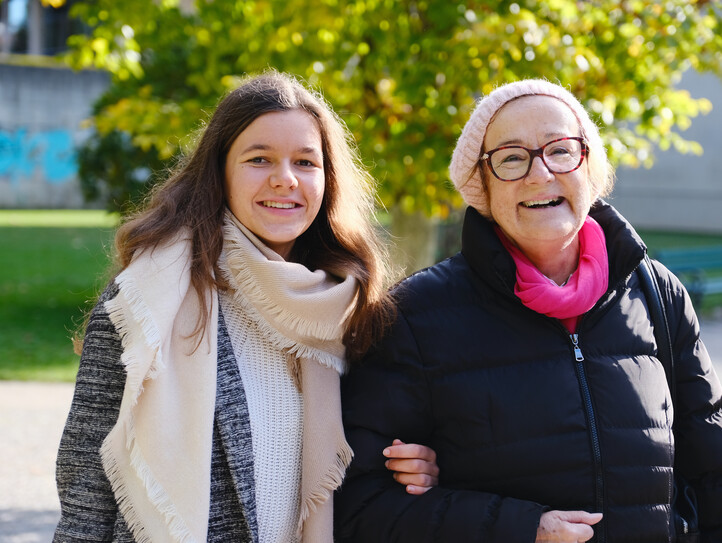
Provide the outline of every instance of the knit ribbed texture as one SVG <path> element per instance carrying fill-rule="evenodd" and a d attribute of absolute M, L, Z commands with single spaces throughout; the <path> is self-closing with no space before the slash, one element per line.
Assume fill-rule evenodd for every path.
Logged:
<path fill-rule="evenodd" d="M 285 354 L 262 334 L 257 326 L 233 299 L 231 295 L 223 292 L 220 297 L 221 306 L 243 383 L 250 415 L 256 488 L 256 500 L 259 540 L 265 543 L 289 543 L 297 541 L 296 530 L 299 515 L 300 499 L 302 437 L 302 397 L 289 372 Z"/>
<path fill-rule="evenodd" d="M 224 246 L 219 262 L 221 273 L 234 288 L 236 301 L 280 348 L 297 357 L 308 357 L 341 373 L 346 370 L 345 349 L 342 341 L 344 325 L 354 306 L 358 283 L 353 276 L 347 276 L 340 282 L 322 270 L 311 270 L 300 264 L 286 261 L 276 253 L 266 246 L 228 211 L 224 228 Z"/>
<path fill-rule="evenodd" d="M 268 361 L 267 351 L 272 349 L 285 355 L 290 374 L 302 393 L 302 428 L 300 505 L 296 534 L 305 543 L 333 543 L 333 493 L 340 485 L 353 454 L 345 439 L 341 417 L 339 374 L 345 369 L 344 348 L 342 341 L 346 321 L 353 308 L 357 292 L 357 282 L 351 275 L 340 280 L 321 270 L 310 270 L 302 265 L 286 261 L 266 246 L 227 210 L 224 228 L 224 246 L 219 262 L 220 272 L 230 285 L 229 299 L 249 322 L 254 323 L 258 336 L 249 335 L 250 343 L 268 342 L 259 352 L 249 353 L 242 347 L 240 364 L 246 363 L 252 357 L 275 365 L 277 361 Z M 268 479 L 273 499 L 294 491 L 293 481 Z M 260 394 L 266 385 L 258 382 L 254 393 Z M 289 439 L 280 432 L 276 434 L 279 440 Z M 281 379 L 272 376 L 276 388 Z M 282 424 L 273 417 L 270 424 Z M 258 368 L 257 377 L 265 370 Z M 264 396 L 263 401 L 274 403 Z"/>
<path fill-rule="evenodd" d="M 463 129 L 453 153 L 449 168 L 450 178 L 468 205 L 473 207 L 486 217 L 490 217 L 488 197 L 484 189 L 478 165 L 486 131 L 495 114 L 506 104 L 512 100 L 526 95 L 543 95 L 553 97 L 565 103 L 572 111 L 579 122 L 583 135 L 590 143 L 592 148 L 601 148 L 597 127 L 590 119 L 581 103 L 568 91 L 559 85 L 540 79 L 529 79 L 503 85 L 495 89 L 487 96 L 480 98 L 474 111 Z M 595 194 L 592 201 L 599 195 Z"/>

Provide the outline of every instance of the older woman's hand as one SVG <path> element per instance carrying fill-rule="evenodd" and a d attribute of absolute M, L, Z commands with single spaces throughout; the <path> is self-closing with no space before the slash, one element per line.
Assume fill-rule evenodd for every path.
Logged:
<path fill-rule="evenodd" d="M 396 481 L 405 485 L 407 493 L 417 495 L 423 494 L 431 488 L 438 484 L 439 469 L 436 463 L 436 452 L 428 447 L 416 444 L 407 444 L 396 438 L 390 447 L 384 448 L 383 455 L 390 459 L 385 462 L 386 468 L 394 472 L 393 476 Z"/>
<path fill-rule="evenodd" d="M 542 514 L 537 532 L 536 543 L 548 542 L 571 543 L 584 542 L 588 541 L 595 535 L 592 526 L 602 519 L 602 513 L 590 513 L 583 511 L 562 511 L 554 510 Z"/>

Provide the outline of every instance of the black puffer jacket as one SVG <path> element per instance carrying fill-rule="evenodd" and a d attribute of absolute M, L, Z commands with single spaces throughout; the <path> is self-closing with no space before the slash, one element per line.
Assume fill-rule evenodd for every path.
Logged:
<path fill-rule="evenodd" d="M 605 519 L 595 527 L 595 542 L 658 543 L 669 541 L 669 520 L 674 453 L 670 399 L 663 367 L 655 357 L 656 345 L 644 296 L 635 271 L 646 249 L 630 225 L 612 208 L 600 200 L 590 212 L 605 230 L 610 263 L 609 290 L 581 320 L 574 339 L 559 322 L 526 308 L 513 293 L 515 266 L 486 219 L 470 208 L 464 221 L 462 253 L 406 279 L 399 288 L 399 317 L 387 339 L 344 379 L 342 390 L 345 428 L 355 457 L 336 502 L 336 540 L 362 542 L 405 541 L 533 543 L 541 514 L 550 509 L 602 512 Z M 668 313 L 676 358 L 678 406 L 677 470 L 695 482 L 701 510 L 706 542 L 722 542 L 722 390 L 700 338 L 696 316 L 680 281 L 655 262 Z M 419 497 L 406 495 L 403 486 L 394 483 L 379 452 L 395 438 L 426 444 L 436 450 L 441 471 L 440 486 Z"/>

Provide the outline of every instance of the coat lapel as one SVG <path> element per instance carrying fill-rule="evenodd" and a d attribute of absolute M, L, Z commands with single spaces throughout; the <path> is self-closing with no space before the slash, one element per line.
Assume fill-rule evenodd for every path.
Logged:
<path fill-rule="evenodd" d="M 218 341 L 218 360 L 216 406 L 215 416 L 223 447 L 235 488 L 243 508 L 244 514 L 254 542 L 258 542 L 258 530 L 256 512 L 254 467 L 250 420 L 244 389 L 229 335 L 221 312 L 219 310 Z"/>

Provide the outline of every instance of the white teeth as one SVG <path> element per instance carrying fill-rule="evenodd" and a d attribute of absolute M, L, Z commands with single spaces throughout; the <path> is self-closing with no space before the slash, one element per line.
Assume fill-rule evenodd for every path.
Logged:
<path fill-rule="evenodd" d="M 544 200 L 532 201 L 521 202 L 526 207 L 539 207 L 551 205 L 558 205 L 561 199 L 548 199 Z"/>
<path fill-rule="evenodd" d="M 295 207 L 297 205 L 293 203 L 292 202 L 286 203 L 277 202 L 273 201 L 263 201 L 262 204 L 263 206 L 268 207 L 286 209 L 290 209 Z"/>

